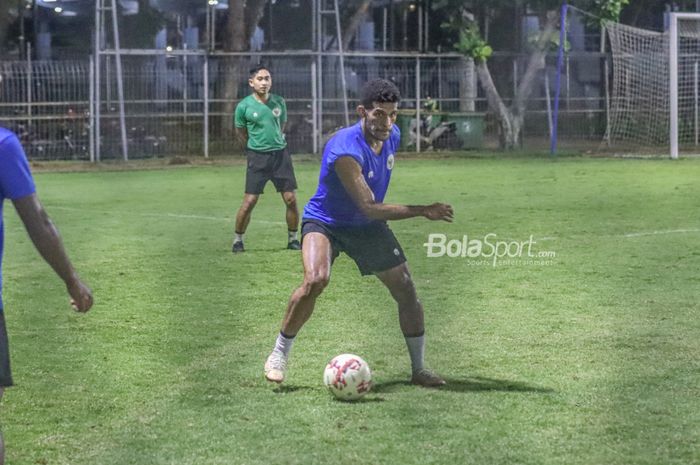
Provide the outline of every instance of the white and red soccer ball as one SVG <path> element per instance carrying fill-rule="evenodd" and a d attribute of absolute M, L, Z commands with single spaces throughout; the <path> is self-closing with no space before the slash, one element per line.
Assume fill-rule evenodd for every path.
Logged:
<path fill-rule="evenodd" d="M 359 356 L 352 354 L 342 354 L 333 358 L 327 365 L 324 372 L 324 383 L 335 396 L 341 400 L 356 400 L 360 398 L 370 391 L 372 385 L 370 368 L 366 362 Z"/>

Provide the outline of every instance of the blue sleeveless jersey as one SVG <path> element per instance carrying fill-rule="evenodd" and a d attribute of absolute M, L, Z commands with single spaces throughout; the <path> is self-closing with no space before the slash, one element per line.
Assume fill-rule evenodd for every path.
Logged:
<path fill-rule="evenodd" d="M 361 166 L 364 179 L 373 193 L 376 202 L 384 202 L 394 164 L 394 156 L 399 147 L 400 132 L 397 126 L 393 126 L 390 137 L 384 143 L 380 154 L 375 154 L 365 139 L 362 130 L 361 121 L 354 125 L 340 130 L 329 140 L 324 149 L 321 165 L 318 188 L 315 194 L 309 201 L 304 210 L 303 218 L 316 220 L 329 225 L 343 227 L 364 225 L 372 221 L 361 213 L 343 186 L 335 170 L 335 162 L 339 157 L 350 156 Z"/>

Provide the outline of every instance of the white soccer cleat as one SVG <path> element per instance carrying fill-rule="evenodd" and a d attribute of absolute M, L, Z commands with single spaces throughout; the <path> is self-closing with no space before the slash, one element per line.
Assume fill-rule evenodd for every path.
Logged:
<path fill-rule="evenodd" d="M 287 364 L 287 357 L 281 352 L 274 350 L 268 357 L 265 364 L 264 369 L 266 379 L 271 382 L 280 383 L 284 381 Z"/>

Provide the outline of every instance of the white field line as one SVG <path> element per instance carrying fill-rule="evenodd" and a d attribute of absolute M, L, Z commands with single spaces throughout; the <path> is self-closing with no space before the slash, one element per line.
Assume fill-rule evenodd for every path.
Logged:
<path fill-rule="evenodd" d="M 687 229 L 665 230 L 657 231 L 641 232 L 629 233 L 623 235 L 627 238 L 659 235 L 677 234 L 692 233 L 696 233 L 700 232 L 700 229 L 695 228 L 693 229 Z"/>
<path fill-rule="evenodd" d="M 135 214 L 144 217 L 167 218 L 200 220 L 230 222 L 235 220 L 229 217 L 221 217 L 171 213 L 165 213 L 146 212 Z M 700 229 L 695 228 L 689 229 L 661 230 L 626 233 L 618 237 L 632 238 L 648 236 L 678 234 L 695 233 L 700 233 Z M 101 214 L 110 213 L 130 215 L 135 215 L 131 212 L 88 210 L 80 208 L 58 206 L 48 206 L 48 210 L 56 210 L 77 211 Z M 275 225 L 283 225 L 287 223 L 280 221 L 271 221 L 256 219 L 254 221 L 259 223 Z M 557 237 L 540 237 L 538 241 L 546 241 L 557 240 Z"/>
<path fill-rule="evenodd" d="M 663 230 L 647 231 L 626 233 L 621 235 L 616 235 L 617 237 L 630 238 L 661 235 L 681 234 L 696 233 L 700 233 L 700 229 L 696 228 L 692 228 L 688 229 Z M 537 240 L 542 241 L 557 240 L 557 237 L 542 237 Z"/>
<path fill-rule="evenodd" d="M 173 213 L 158 213 L 150 212 L 138 213 L 119 211 L 85 210 L 87 209 L 80 208 L 57 206 L 47 206 L 47 210 L 56 210 L 75 211 L 86 212 L 96 214 L 113 214 L 134 215 L 143 217 L 162 218 L 187 219 L 195 220 L 218 221 L 229 223 L 234 221 L 234 218 L 226 217 L 220 217 L 200 215 L 181 214 Z M 275 225 L 285 225 L 287 222 L 261 220 L 256 218 L 253 222 Z"/>

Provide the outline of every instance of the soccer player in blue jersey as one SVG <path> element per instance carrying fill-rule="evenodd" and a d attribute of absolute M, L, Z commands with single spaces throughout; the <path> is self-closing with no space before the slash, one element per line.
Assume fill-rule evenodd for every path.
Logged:
<path fill-rule="evenodd" d="M 318 189 L 305 208 L 302 221 L 302 256 L 304 271 L 303 283 L 292 293 L 275 346 L 265 363 L 264 372 L 269 381 L 280 383 L 284 380 L 290 351 L 295 337 L 313 312 L 316 300 L 329 282 L 332 262 L 343 251 L 355 261 L 362 275 L 374 274 L 388 289 L 398 305 L 399 321 L 407 345 L 412 367 L 411 382 L 420 386 L 433 387 L 444 385 L 446 381 L 424 366 L 424 313 L 413 283 L 402 248 L 385 222 L 416 217 L 452 222 L 453 208 L 445 203 L 416 206 L 389 204 L 383 202 L 393 170 L 395 154 L 399 147 L 400 133 L 395 124 L 400 95 L 396 85 L 384 79 L 374 79 L 365 84 L 357 110 L 360 120 L 355 125 L 338 131 L 326 144 L 322 158 Z"/>
<path fill-rule="evenodd" d="M 4 388 L 13 385 L 10 366 L 8 341 L 2 303 L 1 261 L 3 248 L 3 223 L 2 206 L 6 198 L 11 200 L 33 243 L 42 256 L 65 283 L 74 309 L 79 312 L 87 312 L 93 304 L 93 298 L 90 289 L 80 280 L 65 251 L 60 236 L 37 197 L 34 183 L 26 157 L 18 139 L 11 131 L 0 127 L 0 400 L 2 397 Z M 4 443 L 0 432 L 0 465 L 4 464 Z"/>

